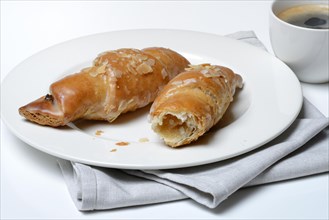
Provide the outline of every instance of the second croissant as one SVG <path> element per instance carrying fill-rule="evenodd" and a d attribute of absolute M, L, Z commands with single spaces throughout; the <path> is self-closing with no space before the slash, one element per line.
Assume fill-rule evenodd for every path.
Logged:
<path fill-rule="evenodd" d="M 242 88 L 243 84 L 241 75 L 235 73 L 230 69 L 226 67 L 206 64 L 202 64 L 190 67 L 170 81 L 160 93 L 152 105 L 150 113 L 150 118 L 153 130 L 163 139 L 166 144 L 172 147 L 176 147 L 188 144 L 196 140 L 216 124 L 222 118 L 228 107 L 233 100 L 236 88 Z"/>

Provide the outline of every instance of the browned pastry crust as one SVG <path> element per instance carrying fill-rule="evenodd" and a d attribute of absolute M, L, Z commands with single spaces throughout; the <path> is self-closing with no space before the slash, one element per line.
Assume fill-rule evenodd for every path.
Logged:
<path fill-rule="evenodd" d="M 160 93 L 152 105 L 149 116 L 151 121 L 153 130 L 164 140 L 166 144 L 172 147 L 176 147 L 190 143 L 196 140 L 218 122 L 222 117 L 230 104 L 233 100 L 233 96 L 237 87 L 242 88 L 242 79 L 240 75 L 234 73 L 231 69 L 221 66 L 214 66 L 207 64 L 203 64 L 190 67 L 170 81 Z"/>
<path fill-rule="evenodd" d="M 110 122 L 114 120 L 121 114 L 145 106 L 154 100 L 158 93 L 171 79 L 188 66 L 189 61 L 176 52 L 165 48 L 153 47 L 141 50 L 133 49 L 121 49 L 102 53 L 95 59 L 92 66 L 84 69 L 79 72 L 68 76 L 52 84 L 48 95 L 40 98 L 20 108 L 19 113 L 27 119 L 38 124 L 56 127 L 65 125 L 70 122 L 81 118 L 95 120 L 106 120 Z"/>

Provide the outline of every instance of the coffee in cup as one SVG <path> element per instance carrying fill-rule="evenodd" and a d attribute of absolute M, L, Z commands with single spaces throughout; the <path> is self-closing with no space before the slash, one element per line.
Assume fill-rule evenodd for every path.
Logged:
<path fill-rule="evenodd" d="M 329 15 L 329 6 L 327 0 L 298 0 L 294 1 L 276 0 L 272 4 L 270 15 L 270 38 L 273 50 L 276 56 L 288 65 L 294 72 L 300 81 L 311 83 L 324 83 L 329 81 L 328 59 L 329 37 L 328 19 Z"/>
<path fill-rule="evenodd" d="M 286 22 L 300 27 L 318 29 L 329 29 L 329 9 L 328 5 L 320 4 L 317 4 L 313 5 L 300 5 L 293 7 L 287 9 L 281 12 L 277 15 L 278 18 Z"/>

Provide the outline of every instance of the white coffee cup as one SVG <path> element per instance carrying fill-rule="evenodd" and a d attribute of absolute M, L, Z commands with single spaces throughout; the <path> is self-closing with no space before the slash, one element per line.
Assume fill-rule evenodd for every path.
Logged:
<path fill-rule="evenodd" d="M 290 24 L 282 20 L 278 17 L 278 14 L 290 8 L 300 5 L 312 5 L 317 4 L 328 5 L 328 0 L 299 0 L 293 1 L 277 0 L 272 3 L 269 22 L 270 30 L 270 38 L 273 50 L 276 56 L 290 67 L 294 72 L 300 81 L 311 83 L 324 83 L 329 81 L 328 55 L 329 41 L 328 35 L 329 33 L 329 29 L 315 29 L 302 27 Z"/>

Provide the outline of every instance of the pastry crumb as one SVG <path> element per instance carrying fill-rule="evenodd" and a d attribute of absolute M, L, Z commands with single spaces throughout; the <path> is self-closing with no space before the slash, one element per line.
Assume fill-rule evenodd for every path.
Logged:
<path fill-rule="evenodd" d="M 140 142 L 142 143 L 149 142 L 149 139 L 147 138 L 140 138 L 139 141 Z"/>
<path fill-rule="evenodd" d="M 115 149 L 111 149 L 110 152 L 116 152 L 118 150 L 114 148 Z"/>
<path fill-rule="evenodd" d="M 103 134 L 104 132 L 105 131 L 97 130 L 95 133 L 95 135 L 99 136 Z"/>
<path fill-rule="evenodd" d="M 119 146 L 125 146 L 129 145 L 129 142 L 117 142 L 116 145 Z"/>

